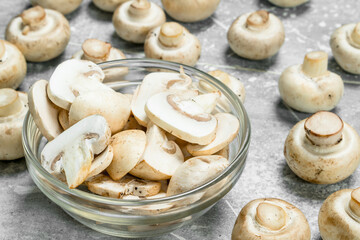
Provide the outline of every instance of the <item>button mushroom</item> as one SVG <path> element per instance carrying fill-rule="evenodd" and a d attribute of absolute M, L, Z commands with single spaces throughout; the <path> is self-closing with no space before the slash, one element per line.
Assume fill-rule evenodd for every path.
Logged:
<path fill-rule="evenodd" d="M 195 1 L 191 0 L 176 0 L 178 1 L 170 0 L 162 0 L 162 3 L 165 10 L 171 17 L 179 21 L 186 22 L 194 22 L 203 20 L 207 18 L 214 13 L 217 7 L 221 0 L 199 0 Z"/>
<path fill-rule="evenodd" d="M 127 41 L 137 43 L 144 43 L 146 36 L 150 30 L 161 25 L 166 22 L 166 17 L 162 9 L 157 5 L 147 0 L 133 0 L 125 3 L 118 7 L 115 12 L 112 19 L 116 32 L 118 36 Z"/>
<path fill-rule="evenodd" d="M 95 6 L 104 11 L 110 12 L 114 12 L 118 6 L 130 0 L 92 0 Z"/>
<path fill-rule="evenodd" d="M 310 0 L 270 0 L 268 1 L 275 5 L 281 7 L 295 7 L 299 5 L 303 4 L 309 1 Z"/>
<path fill-rule="evenodd" d="M 244 58 L 255 60 L 260 60 L 265 59 L 274 55 L 278 52 L 283 43 L 285 38 L 284 28 L 280 19 L 274 15 L 264 10 L 260 10 L 255 12 L 242 15 L 234 21 L 228 31 L 227 36 L 230 47 L 236 54 Z"/>
<path fill-rule="evenodd" d="M 360 188 L 354 189 L 344 189 L 336 192 L 330 195 L 324 202 L 320 210 L 318 220 L 319 228 L 322 239 L 327 240 L 349 239 L 354 240 L 360 240 Z"/>
<path fill-rule="evenodd" d="M 70 27 L 66 18 L 60 13 L 56 11 L 48 9 L 44 9 L 39 6 L 37 6 L 23 11 L 21 15 L 11 20 L 7 27 L 5 35 L 7 40 L 17 46 L 24 55 L 26 60 L 36 62 L 43 62 L 54 58 L 60 55 L 65 50 L 70 38 Z"/>
<path fill-rule="evenodd" d="M 179 24 L 175 22 L 166 22 L 159 27 L 155 28 L 149 32 L 145 40 L 144 49 L 146 57 L 150 58 L 159 59 L 176 62 L 187 65 L 194 66 L 199 58 L 200 56 L 201 48 L 199 40 L 193 35 L 185 28 Z"/>
<path fill-rule="evenodd" d="M 12 89 L 8 88 L 0 89 L 0 160 L 13 160 L 24 156 L 22 145 L 22 140 L 21 140 L 23 121 L 28 109 L 27 102 L 27 93 L 18 92 Z"/>
<path fill-rule="evenodd" d="M 25 59 L 23 55 L 16 46 L 7 41 L 0 39 L 0 88 L 11 88 L 16 89 L 22 82 L 26 75 L 27 67 Z"/>
<path fill-rule="evenodd" d="M 313 113 L 322 110 L 331 110 L 338 104 L 343 94 L 344 87 L 343 82 L 340 76 L 327 70 L 328 61 L 328 57 L 326 53 L 321 51 L 317 51 L 315 52 L 311 52 L 306 54 L 302 65 L 296 65 L 288 67 L 281 75 L 278 84 L 280 94 L 283 101 L 291 107 L 299 111 Z"/>
<path fill-rule="evenodd" d="M 311 236 L 310 228 L 306 218 L 300 210 L 291 204 L 283 200 L 271 198 L 255 199 L 244 206 L 239 214 L 232 232 L 232 240 L 254 239 L 271 240 L 310 240 Z"/>
<path fill-rule="evenodd" d="M 360 74 L 360 67 L 359 69 L 360 61 L 360 23 L 347 24 L 335 30 L 331 37 L 330 41 L 330 45 L 332 50 L 333 55 L 336 61 L 341 67 L 345 71 L 355 74 Z"/>
<path fill-rule="evenodd" d="M 76 10 L 81 4 L 82 0 L 55 0 L 57 1 L 51 0 L 32 0 L 30 1 L 33 6 L 39 5 L 44 8 L 52 9 L 60 12 L 63 14 L 67 14 L 72 12 Z"/>
<path fill-rule="evenodd" d="M 86 178 L 87 179 L 89 179 L 99 174 L 105 170 L 112 162 L 114 155 L 112 145 L 111 147 L 110 145 L 106 147 L 105 150 L 95 157 L 91 164 L 91 166 L 88 174 Z"/>
<path fill-rule="evenodd" d="M 322 184 L 330 184 L 338 182 L 350 176 L 356 169 L 360 162 L 360 138 L 356 131 L 351 126 L 344 122 L 336 114 L 329 112 L 322 111 L 316 113 L 310 117 L 297 123 L 291 130 L 285 141 L 284 153 L 287 163 L 291 169 L 296 175 L 305 180 L 313 183 Z"/>

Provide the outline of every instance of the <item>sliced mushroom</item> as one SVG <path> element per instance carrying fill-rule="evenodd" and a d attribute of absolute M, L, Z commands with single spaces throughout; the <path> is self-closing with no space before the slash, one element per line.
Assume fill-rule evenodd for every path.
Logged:
<path fill-rule="evenodd" d="M 23 11 L 21 15 L 16 17 L 8 24 L 5 35 L 7 40 L 17 46 L 24 55 L 26 60 L 36 62 L 43 62 L 54 58 L 60 55 L 65 50 L 70 38 L 70 27 L 66 18 L 60 13 L 56 11 L 48 9 L 44 9 L 39 6 L 37 6 Z"/>
<path fill-rule="evenodd" d="M 159 193 L 161 186 L 160 182 L 144 180 L 136 178 L 132 176 L 127 175 L 119 180 L 115 181 L 105 175 L 101 174 L 86 182 L 86 184 L 89 190 L 94 193 L 103 196 L 115 198 L 119 198 L 120 199 L 128 195 L 132 195 L 140 197 L 147 197 L 155 195 Z"/>
<path fill-rule="evenodd" d="M 22 82 L 26 75 L 27 67 L 25 59 L 23 55 L 16 46 L 7 41 L 0 39 L 0 88 L 11 88 L 16 89 Z"/>
<path fill-rule="evenodd" d="M 281 7 L 295 7 L 305 3 L 309 1 L 310 0 L 270 0 L 268 1 L 275 5 Z"/>
<path fill-rule="evenodd" d="M 209 114 L 213 112 L 221 96 L 221 92 L 219 91 L 214 91 L 216 92 L 207 93 L 196 96 L 192 98 L 192 100 L 201 106 L 205 113 L 209 113 Z"/>
<path fill-rule="evenodd" d="M 146 147 L 141 160 L 130 172 L 130 174 L 143 179 L 152 180 L 162 180 L 171 178 L 177 168 L 184 162 L 184 158 L 182 153 L 179 147 L 176 143 L 172 141 L 168 141 L 164 131 L 157 126 L 151 122 L 149 122 L 146 133 L 147 143 Z"/>
<path fill-rule="evenodd" d="M 217 7 L 221 0 L 200 0 L 195 1 L 191 0 L 179 0 L 175 1 L 171 0 L 162 0 L 162 3 L 165 10 L 171 17 L 179 21 L 186 22 L 194 22 L 203 20 L 207 18 L 212 15 L 215 11 Z"/>
<path fill-rule="evenodd" d="M 130 0 L 92 0 L 95 6 L 104 11 L 110 12 L 114 12 L 118 6 Z"/>
<path fill-rule="evenodd" d="M 260 60 L 265 59 L 274 55 L 278 52 L 283 43 L 285 38 L 284 28 L 280 19 L 274 15 L 264 10 L 260 10 L 255 12 L 245 14 L 237 18 L 232 24 L 228 31 L 227 36 L 230 47 L 236 54 L 244 58 L 255 60 Z"/>
<path fill-rule="evenodd" d="M 51 0 L 30 0 L 31 4 L 34 6 L 39 5 L 44 8 L 52 9 L 60 12 L 63 14 L 68 14 L 76 10 L 81 4 L 82 0 L 55 0 L 57 1 Z"/>
<path fill-rule="evenodd" d="M 27 101 L 27 93 L 18 92 L 12 89 L 8 88 L 2 88 L 0 91 L 0 160 L 12 160 L 20 158 L 24 156 L 22 144 L 22 129 L 24 118 L 28 110 Z"/>
<path fill-rule="evenodd" d="M 213 154 L 219 151 L 224 148 L 228 145 L 234 140 L 238 133 L 240 126 L 239 120 L 231 114 L 227 113 L 218 113 L 214 115 L 217 120 L 217 125 L 216 136 L 214 140 L 208 145 L 188 144 L 186 147 L 190 154 L 194 156 L 209 155 Z"/>
<path fill-rule="evenodd" d="M 345 71 L 355 74 L 360 74 L 360 67 L 359 69 L 360 61 L 360 22 L 358 23 L 347 24 L 335 30 L 331 37 L 330 41 L 330 45 L 332 50 L 333 55 L 336 61 L 341 67 Z"/>
<path fill-rule="evenodd" d="M 61 109 L 59 112 L 58 116 L 58 120 L 63 130 L 65 130 L 69 128 L 70 127 L 69 120 L 69 112 L 67 110 Z"/>
<path fill-rule="evenodd" d="M 112 136 L 110 144 L 114 150 L 114 157 L 112 162 L 106 170 L 110 176 L 114 180 L 119 180 L 133 169 L 142 158 L 146 145 L 146 136 L 144 131 L 140 130 L 126 130 L 118 133 Z"/>
<path fill-rule="evenodd" d="M 80 121 L 62 133 L 52 141 L 47 143 L 41 153 L 41 165 L 51 174 L 57 176 L 64 171 L 69 188 L 75 188 L 85 180 L 90 172 L 92 163 L 94 159 L 94 154 L 100 154 L 107 146 L 110 140 L 111 132 L 105 118 L 99 115 L 92 115 Z"/>
<path fill-rule="evenodd" d="M 271 198 L 265 198 L 261 199 L 257 199 L 250 202 L 242 209 L 238 216 L 232 232 L 232 240 L 254 239 L 273 240 L 310 240 L 311 236 L 310 227 L 304 214 L 297 208 L 284 200 Z"/>
<path fill-rule="evenodd" d="M 280 94 L 283 101 L 291 107 L 299 111 L 313 113 L 322 110 L 331 110 L 337 105 L 343 95 L 344 85 L 340 76 L 327 70 L 328 58 L 327 53 L 320 51 L 312 52 L 306 54 L 304 61 L 302 65 L 296 65 L 288 67 L 282 74 L 279 80 L 278 85 Z"/>
<path fill-rule="evenodd" d="M 91 164 L 90 170 L 86 178 L 87 179 L 89 179 L 99 174 L 105 170 L 112 162 L 114 155 L 112 146 L 108 145 L 110 146 L 105 147 L 107 148 L 97 156 L 94 159 Z"/>
<path fill-rule="evenodd" d="M 130 114 L 130 116 L 128 120 L 123 129 L 124 130 L 141 130 L 145 131 L 146 129 L 145 127 L 141 126 L 135 118 L 134 115 Z"/>
<path fill-rule="evenodd" d="M 160 59 L 175 62 L 192 66 L 194 66 L 200 57 L 201 50 L 201 46 L 199 40 L 186 29 L 186 28 L 175 22 L 166 22 L 160 26 L 150 31 L 147 36 L 145 42 L 144 46 L 145 56 L 149 58 Z"/>
<path fill-rule="evenodd" d="M 320 210 L 318 220 L 319 228 L 322 239 L 327 240 L 349 239 L 356 240 L 360 240 L 360 188 L 355 189 L 346 189 L 340 190 L 330 195 L 324 202 Z"/>
<path fill-rule="evenodd" d="M 116 32 L 118 36 L 127 41 L 137 43 L 144 43 L 146 36 L 150 30 L 161 25 L 166 22 L 166 17 L 163 11 L 159 6 L 154 3 L 147 0 L 132 0 L 125 3 L 118 7 L 115 12 L 112 19 Z"/>
<path fill-rule="evenodd" d="M 107 121 L 111 130 L 112 134 L 114 134 L 122 130 L 127 122 L 130 115 L 130 102 L 126 96 L 118 92 L 112 91 L 92 91 L 83 94 L 75 98 L 70 108 L 69 113 L 69 122 L 70 126 L 76 123 L 82 119 L 88 116 L 96 114 L 102 115 Z"/>
<path fill-rule="evenodd" d="M 59 110 L 49 99 L 47 96 L 47 88 L 48 82 L 45 80 L 39 80 L 33 84 L 28 93 L 29 109 L 32 116 L 36 125 L 39 129 L 43 136 L 49 141 L 50 141 L 57 137 L 63 130 L 58 120 Z"/>
<path fill-rule="evenodd" d="M 71 105 L 75 98 L 87 92 L 103 90 L 106 91 L 114 91 L 102 83 L 104 78 L 104 74 L 100 67 L 92 62 L 83 60 L 72 59 L 63 62 L 59 65 L 57 67 L 50 78 L 47 90 L 48 96 L 51 101 L 56 105 L 66 110 L 69 110 Z"/>
<path fill-rule="evenodd" d="M 198 104 L 192 100 L 192 96 L 186 96 L 190 91 L 185 91 L 180 93 L 166 92 L 159 93 L 149 98 L 145 107 L 145 111 L 149 119 L 163 129 L 177 137 L 190 143 L 194 143 L 202 145 L 208 144 L 215 139 L 217 124 L 216 118 L 210 114 L 204 112 L 203 108 Z"/>
<path fill-rule="evenodd" d="M 350 126 L 344 122 L 334 113 L 321 111 L 316 113 L 310 117 L 297 123 L 291 130 L 285 142 L 284 153 L 287 163 L 291 169 L 296 175 L 305 180 L 313 183 L 322 184 L 330 184 L 338 182 L 350 176 L 356 169 L 360 163 L 360 138 L 356 131 Z"/>

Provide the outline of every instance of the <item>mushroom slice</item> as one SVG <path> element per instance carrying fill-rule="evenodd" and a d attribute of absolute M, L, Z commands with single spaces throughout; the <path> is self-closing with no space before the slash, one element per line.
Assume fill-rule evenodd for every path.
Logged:
<path fill-rule="evenodd" d="M 83 60 L 71 59 L 64 62 L 57 66 L 50 79 L 47 90 L 48 96 L 53 103 L 58 106 L 64 109 L 69 110 L 72 103 L 76 97 L 87 92 L 98 90 L 113 91 L 112 89 L 102 83 L 105 76 L 103 72 L 99 66 L 92 62 Z"/>
<path fill-rule="evenodd" d="M 132 195 L 140 197 L 147 197 L 155 195 L 159 193 L 161 187 L 161 183 L 156 181 L 151 181 L 139 179 L 132 176 L 127 175 L 119 180 L 115 181 L 105 175 L 101 174 L 86 182 L 86 184 L 89 190 L 94 193 L 103 196 L 122 199 L 123 197 L 128 195 Z"/>
<path fill-rule="evenodd" d="M 184 90 L 189 88 L 193 80 L 182 71 L 179 73 L 171 73 L 163 72 L 151 73 L 146 75 L 137 91 L 135 91 L 131 104 L 131 110 L 137 120 L 139 124 L 146 127 L 149 120 L 145 112 L 144 108 L 147 101 L 152 95 L 162 92 L 166 90 L 175 89 L 179 89 Z"/>
<path fill-rule="evenodd" d="M 126 130 L 128 131 L 123 131 L 116 134 L 111 138 L 110 143 L 114 150 L 114 157 L 112 162 L 107 169 L 108 173 L 113 180 L 118 180 L 120 179 L 133 169 L 140 160 L 145 150 L 146 144 L 146 136 L 144 131 L 140 130 Z"/>
<path fill-rule="evenodd" d="M 240 126 L 239 120 L 231 114 L 227 113 L 218 113 L 214 116 L 217 120 L 218 125 L 217 126 L 215 139 L 209 144 L 207 145 L 188 144 L 186 148 L 192 156 L 210 155 L 215 153 L 226 147 L 231 142 L 234 140 L 239 130 Z"/>
<path fill-rule="evenodd" d="M 204 145 L 208 144 L 215 139 L 217 124 L 216 118 L 209 114 L 204 112 L 201 106 L 192 100 L 192 96 L 186 96 L 191 92 L 187 91 L 179 93 L 169 92 L 163 92 L 150 97 L 145 106 L 145 111 L 150 120 L 163 129 L 181 139 L 189 142 Z"/>
<path fill-rule="evenodd" d="M 130 116 L 128 120 L 123 129 L 124 130 L 136 130 L 134 129 L 140 130 L 144 130 L 145 132 L 146 128 L 142 126 L 141 126 L 135 118 L 134 115 L 130 114 Z"/>
<path fill-rule="evenodd" d="M 146 134 L 147 140 L 147 144 L 142 159 L 130 172 L 130 174 L 143 179 L 154 180 L 162 180 L 171 178 L 177 168 L 184 162 L 184 158 L 182 153 L 179 147 L 176 143 L 172 141 L 168 141 L 164 131 L 157 126 L 151 122 L 149 122 Z"/>
<path fill-rule="evenodd" d="M 59 112 L 58 116 L 58 120 L 60 124 L 63 129 L 64 130 L 68 129 L 70 127 L 69 120 L 69 112 L 67 110 L 61 109 Z"/>
<path fill-rule="evenodd" d="M 215 91 L 217 92 L 208 93 L 199 95 L 192 98 L 193 101 L 200 105 L 203 109 L 205 113 L 209 113 L 210 114 L 215 108 L 217 103 L 221 96 L 221 92 L 219 91 Z"/>
<path fill-rule="evenodd" d="M 48 82 L 45 80 L 39 80 L 33 84 L 28 93 L 29 109 L 35 123 L 39 129 L 42 134 L 46 137 L 48 141 L 52 140 L 60 134 L 63 130 L 58 120 L 59 110 L 49 99 L 47 96 L 47 88 Z"/>
<path fill-rule="evenodd" d="M 111 133 L 110 129 L 104 117 L 97 115 L 92 115 L 80 121 L 62 133 L 52 141 L 46 144 L 41 154 L 41 165 L 51 173 L 58 172 L 63 168 L 66 176 L 67 183 L 70 188 L 75 188 L 83 182 L 87 177 L 90 171 L 92 162 L 94 158 L 94 154 L 99 154 L 106 148 L 109 142 Z"/>
<path fill-rule="evenodd" d="M 105 150 L 97 156 L 96 156 L 94 160 L 92 161 L 91 166 L 87 179 L 91 179 L 90 178 L 99 174 L 105 170 L 111 163 L 113 159 L 114 154 L 113 153 L 113 149 L 111 145 L 107 146 Z"/>

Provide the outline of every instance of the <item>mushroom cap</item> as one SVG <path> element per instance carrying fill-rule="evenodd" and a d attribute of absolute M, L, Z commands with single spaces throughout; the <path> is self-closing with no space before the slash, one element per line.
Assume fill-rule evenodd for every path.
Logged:
<path fill-rule="evenodd" d="M 5 114 L 0 114 L 0 160 L 12 160 L 20 158 L 24 156 L 22 144 L 22 131 L 23 121 L 28 110 L 27 101 L 27 94 L 22 92 L 17 92 L 12 89 L 5 88 L 0 90 L 0 109 L 1 111 L 7 107 L 4 103 L 10 103 L 8 106 L 11 107 L 4 111 Z M 14 102 L 16 104 L 16 108 L 14 105 L 6 100 L 7 99 L 6 95 L 11 95 L 16 98 Z M 11 93 L 4 93 L 5 91 Z"/>
<path fill-rule="evenodd" d="M 284 28 L 281 20 L 272 13 L 268 13 L 263 10 L 242 15 L 234 21 L 228 31 L 227 36 L 228 41 L 231 48 L 236 54 L 244 58 L 255 60 L 260 60 L 265 59 L 274 55 L 278 52 L 284 41 L 285 37 Z M 249 20 L 253 19 L 254 27 L 249 24 Z M 259 18 L 267 22 L 258 23 Z"/>
<path fill-rule="evenodd" d="M 330 44 L 332 51 L 332 53 L 336 61 L 341 67 L 345 71 L 355 74 L 360 74 L 360 67 L 359 69 L 360 61 L 360 45 L 353 41 L 351 36 L 357 24 L 347 24 L 335 30 L 331 36 L 330 40 Z"/>
<path fill-rule="evenodd" d="M 253 200 L 244 206 L 238 216 L 232 232 L 232 240 L 252 239 L 273 240 L 310 240 L 311 236 L 310 228 L 306 218 L 300 210 L 291 204 L 283 200 L 272 198 L 264 198 Z"/>
<path fill-rule="evenodd" d="M 294 7 L 305 3 L 309 1 L 310 0 L 270 0 L 268 1 L 275 5 L 281 7 Z"/>
<path fill-rule="evenodd" d="M 11 88 L 16 89 L 22 82 L 26 75 L 27 67 L 25 59 L 23 55 L 16 46 L 9 42 L 4 40 L 0 40 L 0 88 Z"/>
<path fill-rule="evenodd" d="M 31 4 L 34 6 L 39 5 L 44 8 L 52 9 L 58 11 L 63 14 L 67 14 L 72 12 L 76 10 L 81 4 L 82 0 L 55 0 L 57 1 L 51 0 L 30 0 Z"/>
<path fill-rule="evenodd" d="M 285 141 L 284 152 L 287 164 L 294 173 L 299 177 L 310 182 L 320 184 L 329 184 L 338 182 L 350 176 L 357 168 L 360 162 L 360 138 L 356 131 L 351 126 L 344 122 L 341 141 L 334 145 L 330 145 L 318 146 L 313 144 L 306 135 L 304 127 L 306 120 L 302 120 L 295 125 L 291 130 Z"/>
<path fill-rule="evenodd" d="M 24 54 L 26 60 L 36 62 L 43 62 L 54 58 L 60 55 L 65 50 L 70 38 L 70 27 L 66 18 L 60 13 L 56 11 L 48 9 L 44 9 L 45 13 L 45 16 L 40 25 L 37 29 L 31 29 L 31 25 L 34 20 L 30 19 L 29 25 L 24 22 L 21 16 L 16 17 L 10 21 L 6 29 L 5 37 L 10 42 L 17 46 L 20 51 Z M 38 11 L 39 6 L 26 10 L 27 11 Z"/>
<path fill-rule="evenodd" d="M 145 56 L 149 58 L 160 59 L 179 63 L 187 65 L 194 66 L 200 57 L 201 50 L 201 46 L 199 40 L 186 29 L 177 23 L 173 22 L 164 23 L 163 25 L 153 29 L 148 34 L 146 38 L 144 46 Z M 172 36 L 168 36 L 171 40 L 178 39 L 179 43 L 174 46 L 167 46 L 162 42 L 159 39 L 162 30 L 165 23 L 167 29 L 176 28 L 182 27 L 179 33 L 181 35 Z"/>
<path fill-rule="evenodd" d="M 215 11 L 217 7 L 221 0 L 199 0 L 195 1 L 191 0 L 176 0 L 178 1 L 170 0 L 162 0 L 162 4 L 166 12 L 173 18 L 179 21 L 186 22 L 194 22 L 203 20 L 207 18 L 212 15 Z"/>
<path fill-rule="evenodd" d="M 130 0 L 92 0 L 95 6 L 104 11 L 110 12 L 114 12 L 118 6 Z"/>
<path fill-rule="evenodd" d="M 29 110 L 33 118 L 36 125 L 39 129 L 42 134 L 46 137 L 48 141 L 52 140 L 60 134 L 63 130 L 58 120 L 58 117 L 60 109 L 55 106 L 49 99 L 47 96 L 47 88 L 48 82 L 45 80 L 39 80 L 33 84 L 28 93 Z"/>
<path fill-rule="evenodd" d="M 318 221 L 320 233 L 322 238 L 328 240 L 348 239 L 355 240 L 360 240 L 360 216 L 355 214 L 349 207 L 352 198 L 351 195 L 356 190 L 350 189 L 342 189 L 330 195 L 324 202 L 319 212 Z"/>
<path fill-rule="evenodd" d="M 106 147 L 104 151 L 99 154 L 99 155 L 95 157 L 91 164 L 91 166 L 88 174 L 86 178 L 89 179 L 99 174 L 105 170 L 111 163 L 113 159 L 114 154 L 113 153 L 113 149 L 110 145 Z"/>
<path fill-rule="evenodd" d="M 149 8 L 144 12 L 140 10 L 138 15 L 131 12 L 131 9 L 136 10 L 133 3 L 142 2 L 138 0 L 134 0 L 132 1 L 128 1 L 119 6 L 114 13 L 112 20 L 117 34 L 119 37 L 127 41 L 137 43 L 144 43 L 147 35 L 150 30 L 161 25 L 166 21 L 166 17 L 164 12 L 159 6 L 152 2 L 148 2 L 147 0 L 141 0 L 149 3 Z"/>

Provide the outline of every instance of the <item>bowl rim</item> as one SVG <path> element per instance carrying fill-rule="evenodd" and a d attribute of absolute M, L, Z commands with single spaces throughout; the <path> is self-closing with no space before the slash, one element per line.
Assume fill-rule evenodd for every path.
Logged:
<path fill-rule="evenodd" d="M 172 202 L 195 194 L 221 181 L 233 172 L 239 164 L 245 163 L 248 150 L 250 144 L 251 126 L 249 118 L 246 110 L 239 98 L 234 92 L 223 83 L 205 72 L 194 67 L 186 65 L 168 61 L 144 58 L 128 58 L 126 59 L 116 60 L 104 62 L 98 64 L 103 70 L 105 69 L 117 67 L 143 67 L 144 69 L 151 68 L 161 68 L 171 70 L 175 67 L 179 69 L 182 65 L 185 72 L 194 72 L 201 76 L 207 77 L 206 81 L 208 81 L 218 89 L 222 91 L 235 109 L 240 109 L 243 116 L 244 123 L 248 126 L 245 130 L 244 141 L 240 142 L 240 147 L 232 162 L 230 162 L 229 166 L 217 176 L 204 184 L 186 192 L 179 194 L 156 199 L 142 199 L 138 200 L 118 199 L 101 196 L 83 191 L 78 189 L 69 189 L 67 185 L 54 177 L 42 167 L 39 161 L 31 149 L 27 136 L 29 118 L 32 116 L 28 110 L 23 123 L 22 138 L 24 151 L 26 152 L 27 160 L 48 181 L 62 191 L 79 198 L 101 204 L 110 204 L 116 206 L 141 206 L 156 203 L 155 204 Z M 140 66 L 145 64 L 155 65 L 157 66 Z M 109 85 L 114 85 L 114 82 L 109 82 Z"/>

